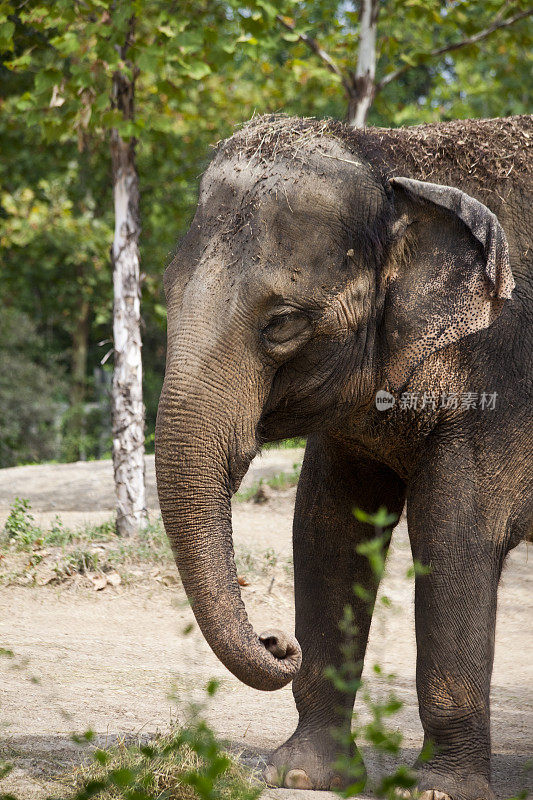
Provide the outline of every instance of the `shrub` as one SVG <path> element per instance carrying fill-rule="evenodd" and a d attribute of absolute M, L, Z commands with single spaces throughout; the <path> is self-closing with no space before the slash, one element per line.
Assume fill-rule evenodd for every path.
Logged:
<path fill-rule="evenodd" d="M 9 542 L 13 542 L 19 549 L 25 549 L 37 540 L 42 537 L 42 531 L 35 523 L 34 517 L 30 513 L 30 505 L 27 499 L 16 497 L 4 526 L 4 536 Z"/>
<path fill-rule="evenodd" d="M 93 797 L 99 800 L 187 800 L 257 800 L 263 787 L 254 778 L 253 774 L 238 762 L 237 758 L 227 753 L 200 713 L 200 707 L 192 705 L 186 725 L 156 737 L 146 744 L 141 743 L 129 747 L 123 744 L 104 750 L 95 750 L 93 764 L 80 769 L 77 778 L 77 793 L 74 800 L 88 800 Z M 208 695 L 213 696 L 219 684 L 212 680 L 207 687 Z M 85 741 L 91 741 L 94 736 L 90 733 L 85 735 Z"/>
<path fill-rule="evenodd" d="M 30 317 L 13 309 L 3 308 L 0 317 L 0 407 L 2 411 L 0 418 L 0 467 L 7 467 L 22 463 L 32 463 L 56 458 L 60 452 L 59 431 L 60 400 L 63 387 L 63 373 L 56 360 L 46 353 L 46 342 L 37 332 L 36 327 Z"/>

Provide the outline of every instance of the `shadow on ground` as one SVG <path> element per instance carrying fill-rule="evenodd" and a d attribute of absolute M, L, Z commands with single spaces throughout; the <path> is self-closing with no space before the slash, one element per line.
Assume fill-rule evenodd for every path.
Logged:
<path fill-rule="evenodd" d="M 53 799 L 58 800 L 68 795 L 68 778 L 77 765 L 91 757 L 89 749 L 73 742 L 70 737 L 49 735 L 45 736 L 11 736 L 0 745 L 0 757 L 8 761 L 16 761 L 16 778 L 18 797 L 23 800 L 23 785 L 34 786 L 38 784 L 47 789 Z M 494 753 L 492 761 L 493 787 L 499 800 L 516 797 L 525 792 L 528 798 L 533 796 L 533 766 L 531 757 L 524 753 Z M 397 757 L 372 751 L 367 747 L 361 747 L 369 778 L 369 788 L 384 776 L 392 773 L 401 765 L 412 765 L 419 752 L 412 748 L 402 749 Z M 228 742 L 228 749 L 238 756 L 244 764 L 260 774 L 270 752 L 264 748 L 244 747 L 238 742 Z M 120 741 L 134 743 L 139 741 L 138 737 L 125 737 L 120 734 L 109 733 L 95 737 L 95 746 L 108 747 Z M 335 796 L 331 793 L 311 793 L 304 791 L 266 789 L 268 795 L 281 797 L 290 795 L 297 800 L 307 798 L 318 798 L 322 795 Z M 364 793 L 361 798 L 373 797 L 372 793 Z M 6 791 L 9 787 L 2 782 L 1 790 Z"/>

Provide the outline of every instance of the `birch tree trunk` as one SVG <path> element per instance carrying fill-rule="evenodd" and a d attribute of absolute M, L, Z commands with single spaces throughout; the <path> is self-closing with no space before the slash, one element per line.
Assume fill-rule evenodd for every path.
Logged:
<path fill-rule="evenodd" d="M 68 432 L 70 440 L 68 457 L 77 460 L 86 460 L 86 452 L 83 439 L 85 424 L 85 407 L 87 380 L 87 365 L 89 330 L 90 312 L 90 305 L 87 298 L 82 297 L 79 302 L 77 314 L 72 334 L 71 359 L 72 381 L 70 395 L 70 410 Z M 77 274 L 78 279 L 83 278 L 83 267 L 79 267 Z"/>
<path fill-rule="evenodd" d="M 142 372 L 140 319 L 140 269 L 138 243 L 140 232 L 139 197 L 139 184 L 135 161 L 135 140 L 125 142 L 114 128 L 111 133 L 111 147 L 115 220 L 115 228 L 112 252 L 114 299 L 113 326 L 114 348 L 114 366 L 112 390 L 113 460 L 117 505 L 117 533 L 126 537 L 139 530 L 146 518 L 144 446 L 144 408 L 142 394 Z M 113 78 L 113 103 L 126 119 L 134 119 L 134 80 L 117 71 Z"/>
<path fill-rule="evenodd" d="M 360 0 L 360 29 L 357 66 L 355 72 L 351 77 L 351 87 L 347 123 L 353 127 L 365 127 L 368 112 L 374 99 L 375 91 L 376 45 L 376 34 L 379 9 L 379 0 Z"/>

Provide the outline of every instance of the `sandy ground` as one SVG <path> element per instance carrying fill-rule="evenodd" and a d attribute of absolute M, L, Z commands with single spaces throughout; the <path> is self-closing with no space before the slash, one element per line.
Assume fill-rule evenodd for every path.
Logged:
<path fill-rule="evenodd" d="M 206 711 L 209 719 L 219 733 L 245 753 L 244 757 L 255 764 L 294 730 L 296 715 L 290 687 L 274 693 L 261 693 L 239 684 L 218 662 L 197 630 L 186 636 L 183 631 L 192 616 L 180 587 L 151 584 L 94 592 L 84 589 L 6 587 L 0 592 L 0 645 L 14 651 L 15 659 L 0 658 L 1 688 L 2 753 L 16 763 L 15 771 L 0 784 L 0 791 L 15 791 L 22 800 L 62 795 L 55 778 L 80 756 L 69 735 L 92 728 L 104 743 L 118 736 L 166 730 L 170 720 L 183 719 L 191 698 L 201 699 L 208 678 L 219 677 L 222 687 Z M 507 798 L 528 787 L 533 797 L 532 774 L 524 768 L 533 754 L 533 685 L 531 615 L 533 607 L 531 568 L 525 543 L 510 554 L 500 588 L 496 651 L 492 691 L 493 767 L 497 797 Z M 380 609 L 373 621 L 364 675 L 374 696 L 380 696 L 390 688 L 371 671 L 374 662 L 395 675 L 391 685 L 405 705 L 391 724 L 403 732 L 403 760 L 413 762 L 422 739 L 415 694 L 415 656 L 412 581 L 405 577 L 410 561 L 405 523 L 401 523 L 395 532 L 381 592 L 393 600 L 393 610 Z M 38 522 L 46 523 L 58 513 L 68 525 L 109 518 L 113 503 L 110 462 L 24 467 L 0 471 L 0 526 L 15 495 L 29 498 Z M 234 504 L 235 547 L 261 552 L 270 547 L 281 556 L 289 556 L 294 491 L 278 493 L 266 505 Z M 255 630 L 272 626 L 293 629 L 293 599 L 282 567 L 273 584 L 258 578 L 242 591 Z M 253 466 L 244 484 L 292 467 L 301 457 L 301 451 L 268 451 Z M 329 793 L 307 793 L 268 789 L 264 794 L 276 798 L 331 797 Z M 148 504 L 157 511 L 152 459 L 147 459 Z M 372 753 L 364 751 L 371 776 L 393 763 L 377 763 Z M 363 720 L 368 716 L 363 702 L 356 706 Z"/>

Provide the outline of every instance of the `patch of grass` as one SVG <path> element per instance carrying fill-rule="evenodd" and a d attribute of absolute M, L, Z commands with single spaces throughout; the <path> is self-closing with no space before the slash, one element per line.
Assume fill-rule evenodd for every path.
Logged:
<path fill-rule="evenodd" d="M 238 502 L 246 502 L 255 498 L 261 490 L 261 487 L 265 485 L 275 490 L 285 490 L 293 487 L 297 485 L 300 475 L 302 465 L 294 462 L 292 472 L 281 472 L 267 479 L 263 479 L 254 483 L 249 487 L 239 491 L 234 495 L 234 499 Z"/>
<path fill-rule="evenodd" d="M 297 485 L 300 475 L 302 465 L 294 462 L 292 472 L 281 472 L 266 481 L 267 485 L 274 489 L 283 490 L 290 488 Z"/>
<path fill-rule="evenodd" d="M 95 573 L 103 575 L 117 571 L 124 584 L 149 578 L 157 567 L 166 568 L 173 574 L 175 569 L 173 554 L 160 517 L 148 523 L 138 535 L 126 538 L 117 537 L 113 518 L 101 524 L 73 530 L 66 527 L 59 516 L 54 519 L 48 530 L 37 526 L 31 514 L 31 507 L 26 500 L 16 499 L 0 540 L 0 585 L 44 585 L 61 583 L 77 576 L 85 576 L 92 580 Z M 238 574 L 249 578 L 276 577 L 289 578 L 292 574 L 292 560 L 282 558 L 271 548 L 259 553 L 238 547 L 236 556 Z M 293 485 L 297 480 L 299 468 L 296 464 L 293 472 L 274 477 L 270 482 L 279 488 Z M 176 583 L 179 583 L 176 569 Z"/>
<path fill-rule="evenodd" d="M 108 540 L 115 535 L 115 520 L 110 520 L 98 525 L 90 525 L 78 530 L 73 530 L 65 527 L 58 514 L 47 531 L 37 525 L 31 511 L 31 506 L 27 499 L 17 497 L 12 506 L 0 538 L 0 547 L 11 546 L 18 550 L 30 551 L 38 547 L 63 547 L 73 544 Z"/>
<path fill-rule="evenodd" d="M 83 575 L 88 573 L 97 571 L 99 567 L 99 558 L 98 553 L 82 548 L 76 548 L 73 552 L 69 553 L 67 558 L 65 560 L 65 574 L 72 574 L 73 571 Z"/>
<path fill-rule="evenodd" d="M 272 548 L 263 551 L 253 552 L 247 549 L 239 548 L 236 552 L 235 557 L 236 565 L 238 574 L 250 578 L 264 577 L 271 578 L 282 570 L 285 578 L 292 576 L 293 568 L 291 557 L 283 557 Z"/>
<path fill-rule="evenodd" d="M 254 482 L 251 486 L 244 489 L 238 491 L 234 494 L 233 499 L 237 502 L 247 502 L 252 499 L 256 496 L 259 490 L 262 485 L 262 481 Z"/>
<path fill-rule="evenodd" d="M 93 764 L 80 767 L 74 777 L 77 789 L 76 800 L 86 800 L 93 797 L 99 800 L 209 800 L 257 800 L 262 787 L 249 770 L 239 763 L 235 757 L 226 752 L 204 720 L 195 717 L 187 726 L 156 737 L 147 744 L 132 746 L 121 744 L 105 750 L 95 750 Z"/>
<path fill-rule="evenodd" d="M 160 518 L 149 523 L 135 537 L 120 539 L 116 537 L 112 540 L 115 546 L 107 550 L 107 562 L 114 566 L 142 562 L 156 564 L 173 563 L 173 558 L 170 546 L 161 519 Z"/>
<path fill-rule="evenodd" d="M 45 535 L 46 544 L 52 546 L 63 546 L 70 543 L 73 538 L 73 531 L 65 527 L 59 515 L 56 516 L 49 531 Z"/>

